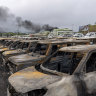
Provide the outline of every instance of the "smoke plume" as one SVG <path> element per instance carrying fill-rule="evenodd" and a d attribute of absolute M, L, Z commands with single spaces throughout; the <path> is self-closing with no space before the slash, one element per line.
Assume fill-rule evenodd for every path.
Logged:
<path fill-rule="evenodd" d="M 6 7 L 0 7 L 0 21 L 7 21 L 8 18 L 12 18 L 14 15 L 10 13 L 8 8 Z"/>
<path fill-rule="evenodd" d="M 16 17 L 15 15 L 10 13 L 9 9 L 6 7 L 0 7 L 0 23 L 2 21 L 3 22 L 11 22 L 11 21 L 13 18 L 15 22 L 13 23 L 16 24 L 16 28 L 18 25 L 18 28 L 24 28 L 31 31 L 36 33 L 42 31 L 42 30 L 45 31 L 51 31 L 56 28 L 58 27 L 53 27 L 47 24 L 46 24 L 42 26 L 38 24 L 36 24 L 29 20 L 24 20 L 20 17 Z M 9 17 L 11 19 L 8 21 Z"/>

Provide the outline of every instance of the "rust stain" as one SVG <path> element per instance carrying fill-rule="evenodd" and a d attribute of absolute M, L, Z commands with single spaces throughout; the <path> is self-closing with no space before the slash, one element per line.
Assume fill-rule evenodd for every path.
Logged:
<path fill-rule="evenodd" d="M 8 50 L 8 48 L 3 48 L 3 52 L 5 50 Z"/>
<path fill-rule="evenodd" d="M 8 54 L 10 54 L 15 50 L 13 50 L 5 52 L 6 56 Z"/>
<path fill-rule="evenodd" d="M 18 72 L 12 75 L 11 77 L 16 76 L 22 76 L 28 79 L 33 78 L 39 78 L 45 76 L 46 75 L 48 75 L 37 71 L 33 72 L 29 72 L 31 71 L 24 73 L 26 72 Z"/>
<path fill-rule="evenodd" d="M 9 48 L 3 48 L 3 50 L 7 50 Z"/>

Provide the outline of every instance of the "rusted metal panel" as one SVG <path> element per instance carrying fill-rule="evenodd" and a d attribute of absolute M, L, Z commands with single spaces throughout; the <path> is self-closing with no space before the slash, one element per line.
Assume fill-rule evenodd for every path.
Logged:
<path fill-rule="evenodd" d="M 37 71 L 34 67 L 31 67 L 24 69 L 18 72 L 17 72 L 10 77 L 9 80 L 9 81 L 14 88 L 15 88 L 17 92 L 25 93 L 31 91 L 31 90 L 40 89 L 50 84 L 52 84 L 52 83 L 57 81 L 61 79 L 61 77 L 54 75 L 47 74 Z"/>

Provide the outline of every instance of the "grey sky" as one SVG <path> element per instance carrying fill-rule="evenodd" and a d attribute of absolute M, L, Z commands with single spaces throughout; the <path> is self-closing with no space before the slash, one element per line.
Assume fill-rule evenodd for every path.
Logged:
<path fill-rule="evenodd" d="M 94 24 L 96 21 L 96 0 L 0 0 L 0 6 L 5 6 L 9 8 L 11 13 L 15 14 L 16 16 L 20 16 L 24 19 L 28 19 L 35 23 L 42 24 L 49 24 L 53 26 L 56 26 L 64 28 L 64 27 L 68 27 L 72 28 L 73 25 L 74 30 L 77 30 L 79 25 L 85 25 L 91 23 L 89 24 Z"/>

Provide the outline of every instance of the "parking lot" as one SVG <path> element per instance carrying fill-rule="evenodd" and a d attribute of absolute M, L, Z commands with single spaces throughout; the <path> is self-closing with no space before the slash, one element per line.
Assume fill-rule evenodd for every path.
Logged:
<path fill-rule="evenodd" d="M 7 39 L 5 38 L 0 40 L 1 47 L 0 50 L 0 96 L 50 96 L 96 96 L 95 92 L 96 86 L 95 87 L 96 82 L 96 78 L 95 80 L 96 74 L 96 44 L 90 44 L 90 41 L 88 40 L 67 39 L 62 40 L 60 39 L 44 41 L 40 40 L 39 41 L 35 40 L 25 40 Z M 76 92 L 79 92 L 78 95 L 76 95 Z M 87 87 L 88 88 L 84 89 L 86 85 Z M 83 74 L 80 73 L 83 71 Z M 91 85 L 93 86 L 91 88 L 90 84 Z M 68 87 L 68 90 L 65 89 Z M 92 90 L 91 92 L 90 94 L 90 90 Z M 71 91 L 73 92 L 71 95 Z M 61 81 L 65 80 L 64 81 L 64 82 Z M 73 83 L 76 82 L 78 83 Z M 65 86 L 60 86 L 63 85 Z"/>

